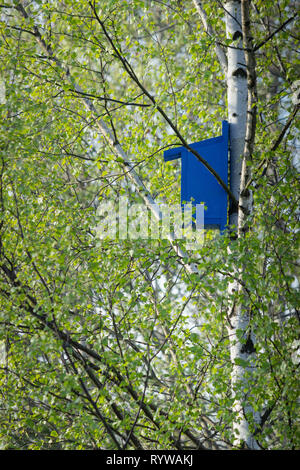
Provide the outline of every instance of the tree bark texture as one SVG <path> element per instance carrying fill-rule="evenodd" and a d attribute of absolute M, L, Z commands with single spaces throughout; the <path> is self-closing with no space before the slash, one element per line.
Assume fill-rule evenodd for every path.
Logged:
<path fill-rule="evenodd" d="M 226 13 L 226 28 L 227 38 L 231 40 L 228 49 L 227 57 L 228 61 L 227 83 L 228 119 L 230 126 L 230 174 L 231 190 L 240 203 L 238 207 L 230 207 L 229 225 L 234 227 L 235 236 L 240 237 L 244 229 L 246 216 L 250 214 L 252 209 L 250 192 L 244 190 L 249 177 L 247 162 L 251 157 L 253 148 L 255 127 L 255 111 L 251 112 L 255 94 L 255 63 L 253 63 L 253 55 L 244 53 L 244 48 L 250 47 L 251 43 L 249 32 L 248 2 L 241 2 L 241 0 L 228 0 L 225 5 Z M 251 312 L 240 303 L 233 300 L 231 306 L 229 316 L 230 324 L 228 328 L 230 340 L 230 351 L 232 367 L 231 384 L 234 401 L 233 408 L 234 417 L 233 432 L 235 436 L 234 444 L 238 447 L 253 449 L 260 449 L 249 427 L 249 418 L 255 423 L 258 419 L 249 402 L 249 378 L 254 367 L 255 351 L 255 340 L 250 327 Z M 235 293 L 241 293 L 244 284 L 241 279 L 242 273 L 238 268 L 233 276 L 235 280 L 229 286 L 228 291 L 230 298 L 235 298 Z M 244 367 L 247 361 L 248 366 Z M 245 393 L 240 392 L 245 389 Z"/>

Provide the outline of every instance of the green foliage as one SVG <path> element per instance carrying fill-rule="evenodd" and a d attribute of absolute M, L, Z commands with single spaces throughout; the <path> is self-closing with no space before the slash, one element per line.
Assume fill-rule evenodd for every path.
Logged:
<path fill-rule="evenodd" d="M 0 343 L 0 442 L 3 449 L 113 449 L 126 445 L 127 449 L 232 448 L 234 412 L 230 378 L 232 367 L 229 349 L 228 310 L 234 299 L 251 310 L 251 326 L 256 336 L 256 363 L 246 391 L 251 405 L 264 416 L 256 433 L 260 446 L 269 449 L 299 449 L 298 421 L 299 313 L 298 277 L 299 273 L 299 187 L 296 156 L 299 122 L 295 118 L 281 139 L 281 132 L 294 107 L 291 101 L 291 84 L 296 80 L 298 63 L 294 51 L 295 24 L 291 22 L 257 51 L 257 66 L 259 101 L 256 144 L 252 162 L 254 209 L 246 237 L 233 241 L 227 236 L 207 236 L 204 245 L 190 255 L 200 274 L 189 275 L 166 240 L 99 240 L 95 235 L 96 207 L 125 194 L 131 202 L 141 201 L 115 151 L 100 134 L 96 118 L 84 105 L 84 98 L 75 87 L 75 82 L 82 88 L 123 147 L 146 186 L 159 202 L 180 203 L 180 164 L 163 165 L 162 152 L 165 147 L 179 144 L 177 136 L 119 62 L 86 1 L 33 1 L 29 20 L 16 8 L 3 8 L 1 19 L 1 73 L 6 89 L 6 102 L 0 105 L 1 186 Z M 226 117 L 226 78 L 214 54 L 215 41 L 226 43 L 221 2 L 202 2 L 217 36 L 206 35 L 192 2 L 103 1 L 95 8 L 119 50 L 141 82 L 189 143 L 219 134 L 222 120 Z M 292 2 L 257 1 L 253 14 L 253 33 L 257 45 L 293 14 Z M 243 269 L 243 294 L 228 295 L 228 286 L 236 269 Z M 34 24 L 55 57 L 49 57 L 35 36 Z M 73 82 L 72 86 L 60 63 L 69 68 Z M 241 359 L 237 365 L 246 368 L 249 364 Z M 245 393 L 241 384 L 237 396 Z"/>

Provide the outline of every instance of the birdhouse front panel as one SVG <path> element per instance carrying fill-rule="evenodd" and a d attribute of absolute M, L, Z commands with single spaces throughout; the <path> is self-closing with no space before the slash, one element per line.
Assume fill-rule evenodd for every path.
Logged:
<path fill-rule="evenodd" d="M 227 224 L 228 202 L 227 193 L 221 186 L 216 179 L 204 165 L 198 160 L 196 156 L 183 147 L 166 150 L 163 155 L 166 162 L 178 158 L 182 158 L 181 181 L 181 203 L 183 204 L 192 201 L 194 205 L 204 203 L 206 208 L 204 215 L 204 227 L 208 228 L 212 226 L 218 226 L 222 232 Z M 191 144 L 190 147 L 196 150 L 211 166 L 219 175 L 226 185 L 228 185 L 228 156 L 229 126 L 226 120 L 222 122 L 222 136 Z"/>

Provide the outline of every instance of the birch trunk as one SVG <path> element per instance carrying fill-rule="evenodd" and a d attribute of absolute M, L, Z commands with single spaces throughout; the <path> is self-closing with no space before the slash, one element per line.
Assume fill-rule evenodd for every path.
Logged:
<path fill-rule="evenodd" d="M 248 93 L 247 71 L 243 46 L 243 35 L 241 5 L 241 0 L 227 0 L 225 5 L 226 13 L 226 30 L 227 38 L 231 40 L 227 52 L 228 67 L 227 78 L 228 120 L 230 124 L 230 174 L 231 190 L 239 203 L 239 207 L 230 206 L 229 224 L 237 229 L 233 234 L 233 238 L 242 235 L 246 215 L 243 210 L 243 203 L 247 208 L 247 215 L 250 211 L 251 199 L 248 193 L 246 198 L 243 190 L 247 176 L 245 172 L 247 167 L 245 157 L 249 152 L 245 145 L 247 141 L 249 132 L 247 119 Z M 250 313 L 240 304 L 236 305 L 233 301 L 229 315 L 230 322 L 229 331 L 232 369 L 231 384 L 234 401 L 233 410 L 235 418 L 233 426 L 234 440 L 234 445 L 240 448 L 260 449 L 249 428 L 249 417 L 256 422 L 258 418 L 249 403 L 247 392 L 249 388 L 249 376 L 254 365 L 254 337 L 249 329 Z M 229 285 L 229 298 L 234 298 L 235 293 L 241 291 L 242 282 L 239 282 L 241 273 L 237 271 L 234 274 L 235 281 Z M 247 361 L 250 367 L 243 367 L 242 362 Z"/>

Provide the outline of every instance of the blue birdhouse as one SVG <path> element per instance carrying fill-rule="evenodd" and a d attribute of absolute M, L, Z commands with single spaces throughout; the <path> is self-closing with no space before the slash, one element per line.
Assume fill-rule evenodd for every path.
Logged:
<path fill-rule="evenodd" d="M 228 202 L 227 193 L 210 172 L 196 157 L 184 147 L 176 147 L 178 148 L 169 149 L 164 152 L 164 161 L 170 161 L 181 157 L 181 204 L 187 203 L 191 201 L 194 205 L 204 203 L 207 208 L 204 213 L 204 228 L 212 228 L 217 226 L 222 233 L 227 223 L 227 210 Z M 227 121 L 222 121 L 222 135 L 214 138 L 207 139 L 203 141 L 191 144 L 190 147 L 196 150 L 211 166 L 219 175 L 226 185 L 228 185 L 228 157 L 229 135 L 229 125 Z"/>

